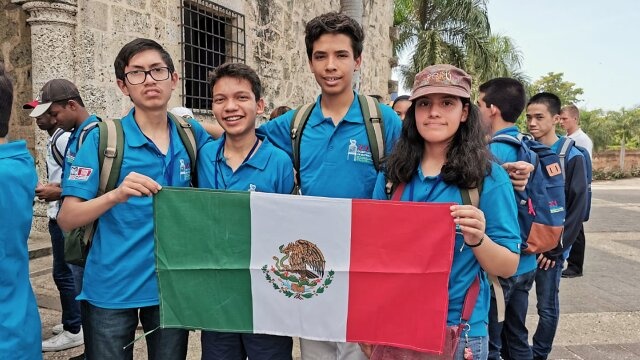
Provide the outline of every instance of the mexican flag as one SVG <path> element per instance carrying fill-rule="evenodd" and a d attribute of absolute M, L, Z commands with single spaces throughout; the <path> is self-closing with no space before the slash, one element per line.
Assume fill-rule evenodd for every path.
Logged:
<path fill-rule="evenodd" d="M 159 282 L 161 327 L 285 335 L 319 340 L 376 343 L 432 352 L 441 352 L 444 340 L 448 301 L 448 282 L 454 248 L 455 227 L 447 204 L 341 199 L 248 192 L 235 192 L 164 187 L 154 198 L 157 273 Z"/>

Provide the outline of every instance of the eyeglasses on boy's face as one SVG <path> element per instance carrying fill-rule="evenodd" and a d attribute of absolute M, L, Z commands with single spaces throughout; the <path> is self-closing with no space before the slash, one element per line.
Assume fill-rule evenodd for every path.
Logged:
<path fill-rule="evenodd" d="M 168 67 L 159 67 L 148 70 L 135 70 L 125 73 L 125 77 L 128 82 L 132 85 L 136 85 L 141 84 L 145 82 L 148 75 L 156 81 L 162 81 L 167 80 L 170 76 L 170 71 Z"/>

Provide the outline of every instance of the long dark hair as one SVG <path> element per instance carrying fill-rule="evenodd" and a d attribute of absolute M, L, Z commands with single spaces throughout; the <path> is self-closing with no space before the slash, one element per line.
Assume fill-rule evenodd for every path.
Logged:
<path fill-rule="evenodd" d="M 482 125 L 477 107 L 467 98 L 461 98 L 463 106 L 468 103 L 469 113 L 466 122 L 461 122 L 447 149 L 446 161 L 441 170 L 441 174 L 444 182 L 455 185 L 461 188 L 473 188 L 478 186 L 484 177 L 490 174 L 492 157 L 487 147 L 486 138 L 486 133 Z M 384 165 L 388 179 L 394 183 L 405 183 L 411 180 L 420 164 L 424 150 L 424 141 L 417 129 L 415 119 L 415 111 L 416 101 L 414 101 L 409 109 L 403 122 L 401 135 L 392 152 L 384 161 Z"/>

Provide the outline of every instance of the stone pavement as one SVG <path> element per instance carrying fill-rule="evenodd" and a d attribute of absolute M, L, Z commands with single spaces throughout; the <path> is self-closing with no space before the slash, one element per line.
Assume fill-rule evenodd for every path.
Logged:
<path fill-rule="evenodd" d="M 593 201 L 591 219 L 585 226 L 587 247 L 584 274 L 582 278 L 562 279 L 560 291 L 561 314 L 559 326 L 550 359 L 595 360 L 620 359 L 640 359 L 640 300 L 640 283 L 636 277 L 640 272 L 640 178 L 593 183 Z M 45 339 L 51 336 L 51 327 L 60 322 L 60 308 L 56 289 L 51 277 L 51 260 L 48 234 L 33 234 L 30 243 L 32 284 L 37 295 L 43 324 L 42 333 Z M 191 332 L 188 359 L 200 359 L 199 333 Z M 44 359 L 67 359 L 83 352 L 81 347 L 57 353 L 44 353 Z M 537 318 L 535 306 L 535 293 L 532 292 L 527 322 L 530 329 L 535 329 Z M 143 339 L 134 345 L 136 359 L 146 359 Z M 297 347 L 293 355 L 300 356 Z"/>

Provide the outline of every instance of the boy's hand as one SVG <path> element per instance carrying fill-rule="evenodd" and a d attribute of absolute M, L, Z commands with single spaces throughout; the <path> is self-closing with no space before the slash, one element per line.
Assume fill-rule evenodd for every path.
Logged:
<path fill-rule="evenodd" d="M 454 218 L 454 223 L 460 226 L 464 239 L 465 243 L 472 245 L 479 243 L 484 236 L 485 232 L 486 222 L 483 212 L 474 206 L 470 205 L 455 205 L 450 208 L 452 217 Z"/>
<path fill-rule="evenodd" d="M 515 162 L 508 162 L 501 165 L 508 173 L 511 180 L 513 186 L 516 191 L 524 191 L 529 178 L 530 174 L 534 169 L 533 165 L 527 162 L 523 161 L 519 161 Z"/>
<path fill-rule="evenodd" d="M 51 183 L 44 185 L 39 183 L 35 190 L 36 196 L 41 200 L 48 202 L 60 200 L 61 196 L 62 190 L 59 183 Z"/>
<path fill-rule="evenodd" d="M 126 202 L 130 197 L 135 196 L 139 197 L 144 196 L 151 196 L 161 190 L 161 185 L 149 177 L 135 172 L 130 172 L 125 178 L 120 185 L 116 189 L 112 191 L 112 195 L 117 203 Z"/>
<path fill-rule="evenodd" d="M 555 267 L 555 261 L 552 260 L 548 258 L 543 254 L 540 254 L 537 259 L 538 267 L 540 269 L 547 270 L 551 267 Z"/>

